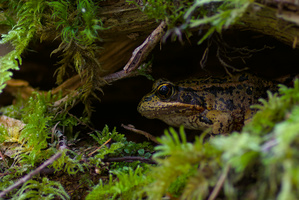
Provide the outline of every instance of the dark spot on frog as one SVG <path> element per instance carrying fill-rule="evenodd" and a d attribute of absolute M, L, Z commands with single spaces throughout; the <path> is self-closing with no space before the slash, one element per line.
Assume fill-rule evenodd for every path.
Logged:
<path fill-rule="evenodd" d="M 230 86 L 230 87 L 226 89 L 226 94 L 233 95 L 234 91 L 235 91 L 236 87 Z"/>
<path fill-rule="evenodd" d="M 234 100 L 228 100 L 224 103 L 226 103 L 227 110 L 228 108 L 231 112 L 232 111 L 237 108 L 234 104 L 233 101 Z"/>
<path fill-rule="evenodd" d="M 222 98 L 219 99 L 219 100 L 224 103 L 227 109 L 231 111 L 232 111 L 237 108 L 235 104 L 234 106 L 233 100 L 225 100 Z"/>
<path fill-rule="evenodd" d="M 221 87 L 211 86 L 213 87 L 206 88 L 205 90 L 210 93 L 214 95 L 216 97 L 217 97 L 217 93 L 219 93 L 219 91 L 223 91 L 223 88 Z"/>
<path fill-rule="evenodd" d="M 237 85 L 237 89 L 242 90 L 244 88 L 240 85 Z"/>
<path fill-rule="evenodd" d="M 252 95 L 252 91 L 253 91 L 252 87 L 250 87 L 246 89 L 246 93 L 249 95 Z"/>

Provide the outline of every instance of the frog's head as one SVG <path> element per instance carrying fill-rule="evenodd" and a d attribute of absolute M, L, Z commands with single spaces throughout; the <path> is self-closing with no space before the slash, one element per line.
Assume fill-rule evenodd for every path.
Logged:
<path fill-rule="evenodd" d="M 197 115 L 205 110 L 203 98 L 199 97 L 197 93 L 193 89 L 181 86 L 182 85 L 176 85 L 169 81 L 164 79 L 159 79 L 153 84 L 153 88 L 151 92 L 143 97 L 141 101 L 138 106 L 137 110 L 144 116 L 151 119 L 156 118 L 162 120 L 170 125 L 177 126 L 183 123 L 184 119 L 196 114 Z M 172 119 L 176 119 L 175 122 L 168 122 Z"/>

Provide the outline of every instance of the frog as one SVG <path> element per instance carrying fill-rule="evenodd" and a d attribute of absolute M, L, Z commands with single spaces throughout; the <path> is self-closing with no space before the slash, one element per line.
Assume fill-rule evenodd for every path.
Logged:
<path fill-rule="evenodd" d="M 240 131 L 244 125 L 248 123 L 256 112 L 256 110 L 250 106 L 258 103 L 258 98 L 267 98 L 267 91 L 277 91 L 277 85 L 273 82 L 250 73 L 237 74 L 218 77 L 191 78 L 175 82 L 172 82 L 166 79 L 159 79 L 154 82 L 151 92 L 144 96 L 141 100 L 137 108 L 138 112 L 145 117 L 151 119 L 159 119 L 171 126 L 178 127 L 182 125 L 187 129 L 203 131 L 209 129 L 212 134 L 227 134 L 233 131 Z"/>

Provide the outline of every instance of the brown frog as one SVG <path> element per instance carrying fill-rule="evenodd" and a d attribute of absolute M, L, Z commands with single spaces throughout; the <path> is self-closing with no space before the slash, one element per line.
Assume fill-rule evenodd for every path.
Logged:
<path fill-rule="evenodd" d="M 161 79 L 156 81 L 153 86 L 153 90 L 142 99 L 138 106 L 138 111 L 144 116 L 151 119 L 154 118 L 160 119 L 169 125 L 177 127 L 181 125 L 188 129 L 203 130 L 211 127 L 213 134 L 228 133 L 234 130 L 240 130 L 245 123 L 247 123 L 255 112 L 255 110 L 251 109 L 250 105 L 258 103 L 257 99 L 267 97 L 266 90 L 276 90 L 276 85 L 271 82 L 248 73 L 243 74 L 239 74 L 217 78 L 189 79 L 173 83 L 169 81 Z"/>

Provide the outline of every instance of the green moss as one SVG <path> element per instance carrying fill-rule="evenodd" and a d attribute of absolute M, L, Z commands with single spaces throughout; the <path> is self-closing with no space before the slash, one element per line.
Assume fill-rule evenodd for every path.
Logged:
<path fill-rule="evenodd" d="M 35 169 L 38 165 L 59 151 L 57 147 L 61 141 L 60 137 L 65 137 L 66 133 L 62 134 L 59 130 L 72 130 L 63 127 L 74 127 L 78 124 L 78 120 L 71 116 L 61 112 L 57 114 L 51 107 L 52 103 L 60 97 L 36 93 L 27 101 L 21 101 L 12 106 L 1 108 L 2 112 L 11 116 L 20 118 L 26 125 L 22 130 L 18 129 L 14 132 L 7 131 L 2 125 L 0 128 L 0 141 L 3 152 L 9 151 L 11 154 L 7 159 L 0 162 L 2 172 L 7 174 L 1 177 L 1 181 L 0 188 L 4 189 L 11 185 L 15 179 Z M 127 141 L 124 135 L 119 133 L 114 128 L 111 132 L 107 126 L 101 131 L 97 131 L 89 136 L 90 141 L 80 151 L 78 148 L 67 149 L 63 151 L 61 156 L 49 167 L 55 169 L 55 174 L 60 173 L 65 173 L 69 180 L 72 177 L 82 177 L 81 181 L 85 182 L 90 175 L 90 171 L 97 167 L 101 175 L 106 175 L 110 171 L 122 177 L 125 182 L 128 172 L 131 181 L 149 168 L 148 165 L 137 161 L 131 163 L 123 162 L 107 165 L 102 161 L 109 157 L 138 156 L 144 158 L 148 158 L 152 155 L 153 147 L 148 142 L 138 143 Z M 25 183 L 22 188 L 14 191 L 11 195 L 15 198 L 46 198 L 51 199 L 57 196 L 64 199 L 70 198 L 65 192 L 62 185 L 66 180 L 54 181 L 46 179 L 39 180 L 33 179 Z M 76 139 L 69 137 L 65 142 L 76 143 Z M 109 140 L 114 140 L 109 146 L 101 146 Z M 89 179 L 88 187 L 92 187 L 95 183 Z M 137 185 L 141 181 L 148 182 L 143 178 L 134 184 Z M 131 186 L 129 184 L 126 190 L 129 190 Z M 56 127 L 56 132 L 51 128 Z M 42 185 L 47 184 L 47 188 Z M 37 188 L 44 187 L 43 190 Z M 88 148 L 88 152 L 84 153 Z M 134 169 L 138 170 L 135 173 Z M 68 146 L 68 143 L 64 144 Z"/>
<path fill-rule="evenodd" d="M 56 1 L 35 0 L 21 1 L 8 1 L 2 0 L 5 15 L 9 16 L 9 20 L 15 19 L 14 25 L 10 31 L 2 36 L 1 44 L 8 43 L 12 44 L 15 49 L 5 56 L 0 58 L 1 67 L 0 70 L 0 93 L 5 86 L 5 81 L 9 80 L 12 74 L 9 70 L 14 69 L 18 69 L 18 62 L 22 65 L 22 55 L 29 46 L 32 41 L 40 40 L 41 42 L 47 38 L 61 38 L 61 43 L 57 49 L 51 53 L 62 53 L 62 60 L 58 63 L 60 66 L 57 70 L 57 83 L 60 84 L 66 78 L 66 72 L 67 68 L 74 68 L 75 70 L 86 83 L 80 91 L 82 95 L 78 95 L 77 98 L 81 97 L 85 104 L 87 113 L 90 114 L 91 110 L 89 99 L 90 95 L 96 96 L 94 93 L 95 90 L 101 90 L 99 86 L 103 80 L 97 75 L 101 69 L 100 63 L 95 59 L 99 49 L 94 43 L 101 40 L 98 35 L 98 31 L 105 29 L 101 21 L 98 17 L 98 10 L 97 2 L 89 0 L 67 1 L 60 0 Z"/>
<path fill-rule="evenodd" d="M 182 36 L 184 31 L 188 35 L 190 35 L 189 30 L 192 29 L 197 28 L 201 30 L 204 27 L 210 27 L 206 33 L 203 36 L 198 43 L 201 43 L 215 32 L 215 31 L 220 32 L 236 22 L 246 11 L 252 2 L 251 0 L 196 0 L 192 1 L 186 0 L 180 1 L 158 0 L 149 0 L 144 3 L 145 4 L 139 8 L 150 17 L 159 20 L 165 20 L 168 25 L 168 31 L 165 37 L 171 36 L 174 40 L 177 36 L 182 41 Z M 138 4 L 132 1 L 127 1 L 129 2 L 138 5 Z"/>

